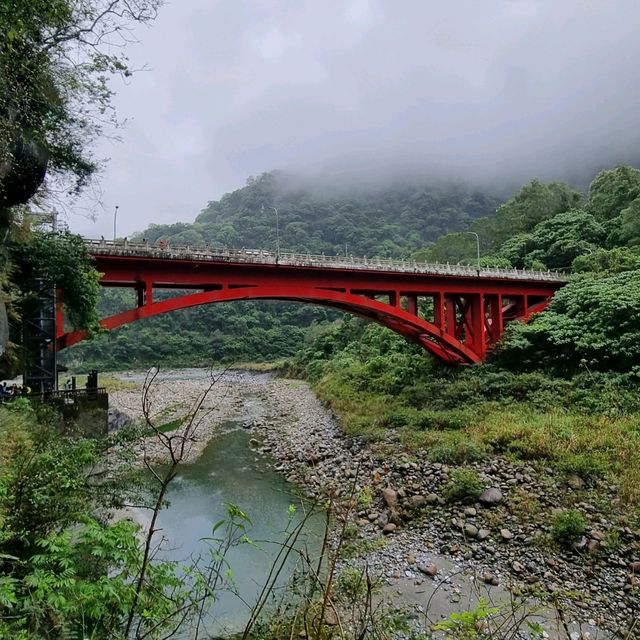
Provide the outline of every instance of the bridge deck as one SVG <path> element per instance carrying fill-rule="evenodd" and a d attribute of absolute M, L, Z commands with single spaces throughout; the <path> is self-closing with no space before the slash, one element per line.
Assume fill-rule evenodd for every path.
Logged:
<path fill-rule="evenodd" d="M 568 275 L 555 271 L 545 271 L 491 268 L 484 267 L 479 270 L 475 266 L 431 263 L 377 258 L 328 256 L 315 254 L 303 254 L 284 252 L 276 253 L 263 250 L 205 249 L 169 246 L 162 249 L 158 246 L 127 241 L 86 240 L 88 250 L 95 255 L 101 255 L 131 257 L 144 257 L 156 259 L 217 262 L 261 265 L 275 265 L 343 270 L 361 270 L 400 273 L 415 273 L 433 275 L 546 282 L 567 282 Z"/>

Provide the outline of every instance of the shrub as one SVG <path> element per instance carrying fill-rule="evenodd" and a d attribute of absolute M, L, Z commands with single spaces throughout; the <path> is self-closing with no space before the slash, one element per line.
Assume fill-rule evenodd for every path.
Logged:
<path fill-rule="evenodd" d="M 458 469 L 453 472 L 452 477 L 443 490 L 443 494 L 446 500 L 451 502 L 455 501 L 464 503 L 475 502 L 486 487 L 476 472 L 470 469 Z"/>
<path fill-rule="evenodd" d="M 384 417 L 383 421 L 385 427 L 393 428 L 412 427 L 415 425 L 417 418 L 419 414 L 415 409 L 407 407 L 400 407 L 391 411 Z"/>
<path fill-rule="evenodd" d="M 373 499 L 371 488 L 370 486 L 365 486 L 359 493 L 357 496 L 357 504 L 359 509 L 368 509 L 372 505 Z"/>
<path fill-rule="evenodd" d="M 551 525 L 553 539 L 560 544 L 567 546 L 571 545 L 582 537 L 586 528 L 586 521 L 580 512 L 574 509 L 570 509 L 553 514 Z"/>
<path fill-rule="evenodd" d="M 345 567 L 339 574 L 336 581 L 336 586 L 339 593 L 348 601 L 355 602 L 364 596 L 367 591 L 367 579 L 363 571 L 354 567 Z"/>

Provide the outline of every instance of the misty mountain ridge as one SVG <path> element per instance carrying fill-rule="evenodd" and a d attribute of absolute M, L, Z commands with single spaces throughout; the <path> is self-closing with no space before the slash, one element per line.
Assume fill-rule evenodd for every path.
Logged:
<path fill-rule="evenodd" d="M 477 219 L 494 217 L 499 206 L 513 196 L 523 186 L 512 179 L 484 184 L 443 178 L 429 179 L 407 176 L 394 180 L 369 178 L 341 179 L 326 173 L 313 176 L 276 170 L 247 179 L 246 185 L 209 202 L 193 221 L 151 225 L 133 237 L 154 243 L 161 239 L 177 245 L 246 248 L 276 249 L 276 216 L 274 208 L 278 211 L 279 240 L 281 251 L 402 258 L 411 256 L 448 233 L 467 230 Z M 570 191 L 586 194 L 594 174 L 580 171 Z"/>
<path fill-rule="evenodd" d="M 178 245 L 274 249 L 276 244 L 276 208 L 278 213 L 280 247 L 282 251 L 334 254 L 351 254 L 387 257 L 405 257 L 447 233 L 465 229 L 475 219 L 493 215 L 497 206 L 507 198 L 504 189 L 484 189 L 458 182 L 440 180 L 429 183 L 406 180 L 393 185 L 356 183 L 351 185 L 314 181 L 279 170 L 248 178 L 246 186 L 225 195 L 217 201 L 210 201 L 192 223 L 178 222 L 167 225 L 152 225 L 134 237 L 154 243 L 162 239 Z"/>

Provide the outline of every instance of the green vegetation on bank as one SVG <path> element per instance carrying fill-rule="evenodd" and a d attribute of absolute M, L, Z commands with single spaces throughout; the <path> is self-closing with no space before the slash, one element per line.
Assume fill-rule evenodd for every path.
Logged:
<path fill-rule="evenodd" d="M 20 224 L 12 222 L 6 230 L 4 242 L 0 250 L 0 286 L 3 291 L 3 300 L 7 307 L 9 322 L 9 341 L 0 358 L 0 378 L 11 378 L 18 374 L 22 367 L 22 315 L 26 305 L 37 296 L 43 288 L 53 293 L 56 283 L 63 283 L 65 291 L 63 303 L 69 329 L 85 329 L 91 334 L 98 330 L 99 273 L 95 269 L 91 258 L 81 237 L 67 232 L 45 232 L 34 229 L 26 221 Z"/>
<path fill-rule="evenodd" d="M 131 613 L 151 638 L 170 627 L 171 612 L 189 599 L 187 581 L 178 579 L 175 563 L 157 561 L 149 570 L 138 594 L 135 580 L 144 565 L 138 526 L 128 520 L 108 521 L 109 510 L 136 494 L 131 480 L 113 482 L 101 472 L 104 454 L 116 443 L 113 439 L 95 440 L 61 436 L 55 415 L 32 407 L 26 399 L 0 407 L 0 637 L 4 640 L 75 637 L 115 638 L 123 637 L 124 622 Z M 124 443 L 127 436 L 123 433 L 118 437 Z"/>
<path fill-rule="evenodd" d="M 378 326 L 351 319 L 335 326 L 301 352 L 290 364 L 292 373 L 309 377 L 317 393 L 339 415 L 344 430 L 373 442 L 391 443 L 413 451 L 424 450 L 433 461 L 458 464 L 480 460 L 493 453 L 520 460 L 545 462 L 568 473 L 576 473 L 586 480 L 607 476 L 619 480 L 622 498 L 631 503 L 640 503 L 640 476 L 635 453 L 640 445 L 640 400 L 637 393 L 638 379 L 635 373 L 622 374 L 589 370 L 562 378 L 543 371 L 515 372 L 494 364 L 458 370 L 447 368 L 426 357 L 420 348 L 408 344 L 401 338 Z"/>

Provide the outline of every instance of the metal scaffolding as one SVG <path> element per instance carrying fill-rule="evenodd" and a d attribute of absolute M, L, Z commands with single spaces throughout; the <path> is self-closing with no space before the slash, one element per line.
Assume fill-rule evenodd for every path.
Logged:
<path fill-rule="evenodd" d="M 24 370 L 23 385 L 31 389 L 32 394 L 41 394 L 56 390 L 56 378 L 57 362 L 55 346 L 56 332 L 56 301 L 55 286 L 51 283 L 38 279 L 35 291 L 23 303 L 22 311 L 23 315 L 22 326 L 23 330 Z"/>

